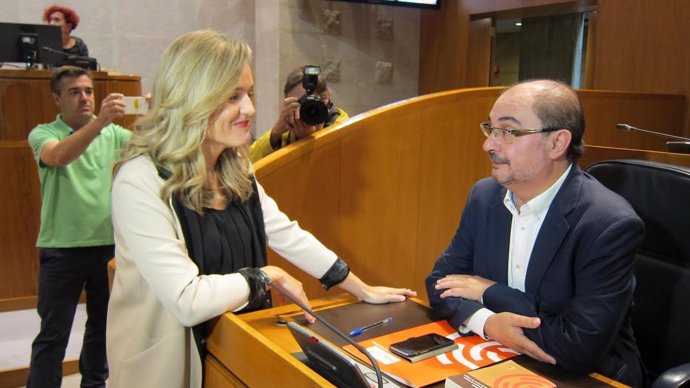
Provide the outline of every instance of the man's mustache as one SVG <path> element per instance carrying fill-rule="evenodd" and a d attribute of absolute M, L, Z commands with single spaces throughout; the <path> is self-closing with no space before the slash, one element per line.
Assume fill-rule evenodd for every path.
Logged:
<path fill-rule="evenodd" d="M 497 164 L 509 164 L 509 160 L 498 155 L 493 151 L 489 151 L 488 154 L 491 161 Z"/>

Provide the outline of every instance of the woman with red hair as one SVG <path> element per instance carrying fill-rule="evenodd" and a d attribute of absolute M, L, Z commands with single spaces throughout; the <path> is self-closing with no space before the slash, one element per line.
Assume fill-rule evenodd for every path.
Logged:
<path fill-rule="evenodd" d="M 76 11 L 68 7 L 57 5 L 53 5 L 45 8 L 43 15 L 43 21 L 51 25 L 55 25 L 61 27 L 63 51 L 69 54 L 85 57 L 89 57 L 88 49 L 83 40 L 75 36 L 70 35 L 72 31 L 78 26 L 80 18 Z"/>

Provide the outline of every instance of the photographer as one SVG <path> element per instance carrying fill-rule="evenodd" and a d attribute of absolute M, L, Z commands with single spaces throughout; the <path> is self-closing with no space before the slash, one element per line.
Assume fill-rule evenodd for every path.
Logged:
<path fill-rule="evenodd" d="M 285 99 L 279 117 L 271 130 L 265 133 L 250 145 L 250 158 L 253 163 L 270 153 L 309 135 L 325 127 L 343 122 L 349 118 L 347 113 L 334 105 L 330 98 L 330 91 L 327 86 L 325 79 L 319 75 L 319 70 L 317 66 L 304 66 L 295 69 L 289 73 L 284 88 Z M 321 121 L 320 119 L 318 109 L 308 109 L 306 118 L 299 112 L 302 105 L 299 100 L 307 101 L 307 108 L 314 108 L 320 103 L 325 104 L 326 112 Z M 314 121 L 321 122 L 314 125 Z M 308 74 L 305 78 L 305 69 Z"/>

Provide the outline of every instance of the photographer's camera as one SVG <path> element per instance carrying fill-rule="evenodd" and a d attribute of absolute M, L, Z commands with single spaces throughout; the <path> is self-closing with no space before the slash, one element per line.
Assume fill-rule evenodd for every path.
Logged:
<path fill-rule="evenodd" d="M 318 125 L 324 123 L 328 118 L 328 107 L 322 102 L 320 97 L 314 94 L 318 84 L 318 78 L 320 74 L 320 67 L 315 65 L 308 65 L 303 68 L 303 74 L 302 87 L 306 90 L 306 94 L 299 99 L 300 107 L 300 119 L 305 123 L 309 125 Z"/>

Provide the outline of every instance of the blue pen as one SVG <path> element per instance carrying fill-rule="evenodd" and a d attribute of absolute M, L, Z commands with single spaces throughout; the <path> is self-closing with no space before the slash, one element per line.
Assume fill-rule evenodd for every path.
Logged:
<path fill-rule="evenodd" d="M 351 337 L 356 336 L 361 334 L 365 331 L 376 327 L 389 324 L 393 321 L 393 317 L 389 317 L 385 319 L 353 330 L 349 333 L 350 338 Z"/>

